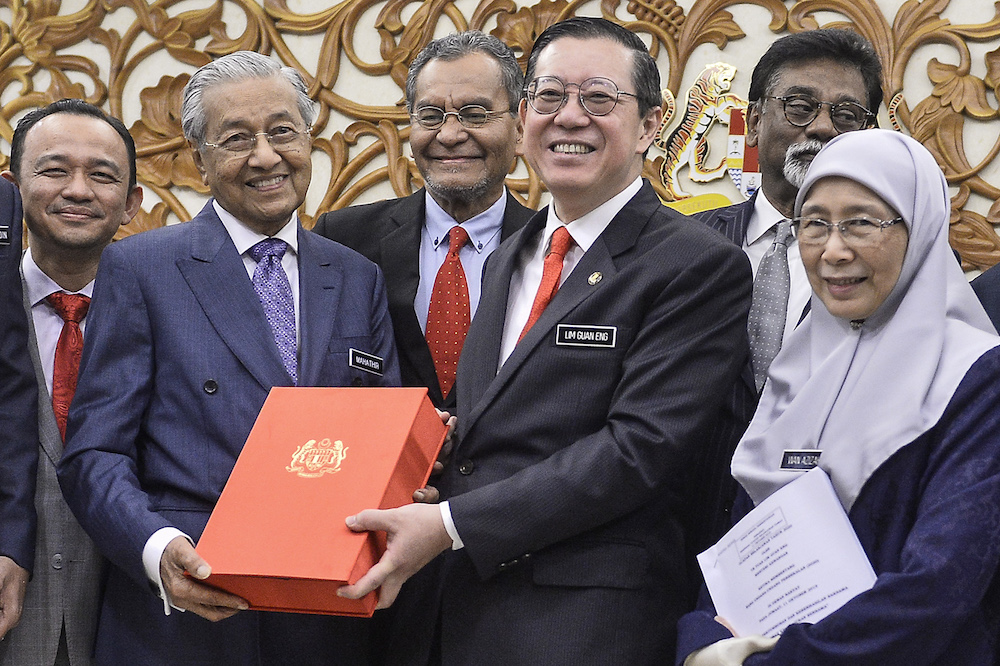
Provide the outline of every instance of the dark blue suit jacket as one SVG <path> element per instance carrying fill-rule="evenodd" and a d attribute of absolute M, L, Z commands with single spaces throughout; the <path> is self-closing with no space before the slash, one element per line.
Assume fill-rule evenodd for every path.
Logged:
<path fill-rule="evenodd" d="M 234 657 L 254 641 L 258 621 L 246 612 L 214 626 L 190 613 L 163 616 L 159 600 L 149 594 L 141 560 L 142 548 L 153 531 L 174 525 L 197 541 L 271 387 L 290 385 L 262 307 L 235 247 L 210 203 L 190 222 L 140 234 L 109 246 L 102 255 L 88 325 L 79 383 L 70 415 L 67 448 L 59 468 L 60 482 L 71 508 L 99 548 L 113 563 L 98 634 L 98 654 L 128 655 L 116 663 L 183 663 L 216 658 L 203 650 L 223 650 L 232 660 L 217 663 L 253 663 L 256 654 Z M 301 229 L 298 233 L 300 331 L 298 372 L 301 386 L 399 385 L 399 373 L 382 277 L 376 266 L 351 250 Z M 384 358 L 386 371 L 382 377 L 348 366 L 350 347 Z M 239 629 L 231 635 L 215 633 L 219 626 Z"/>
<path fill-rule="evenodd" d="M 2 299 L 0 321 L 0 555 L 8 556 L 25 569 L 32 571 L 35 546 L 36 518 L 34 499 L 38 458 L 37 391 L 28 345 L 28 324 L 23 304 L 20 265 L 22 254 L 22 208 L 19 192 L 9 181 L 0 178 L 0 295 Z"/>

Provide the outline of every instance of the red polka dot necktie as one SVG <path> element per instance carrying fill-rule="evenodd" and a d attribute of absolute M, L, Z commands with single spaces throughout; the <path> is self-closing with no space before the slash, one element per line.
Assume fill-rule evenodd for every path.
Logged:
<path fill-rule="evenodd" d="M 449 247 L 447 256 L 437 274 L 433 287 L 427 319 L 426 338 L 432 357 L 443 398 L 448 395 L 455 381 L 458 360 L 471 320 L 471 312 L 468 286 L 459 255 L 461 249 L 469 240 L 468 232 L 457 224 L 449 232 Z"/>
<path fill-rule="evenodd" d="M 538 319 L 558 290 L 565 256 L 574 241 L 565 226 L 560 226 L 553 232 L 549 251 L 544 260 L 542 277 L 527 321 L 519 337 L 519 342 Z"/>
<path fill-rule="evenodd" d="M 61 437 L 65 443 L 67 417 L 69 408 L 75 393 L 83 345 L 83 335 L 79 325 L 89 310 L 90 298 L 82 295 L 56 292 L 48 296 L 46 300 L 64 322 L 57 344 L 54 359 L 52 398 L 53 409 Z"/>

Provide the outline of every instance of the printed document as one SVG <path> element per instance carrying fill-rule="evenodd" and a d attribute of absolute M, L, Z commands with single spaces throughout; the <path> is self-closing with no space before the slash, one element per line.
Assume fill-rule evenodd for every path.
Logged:
<path fill-rule="evenodd" d="M 715 545 L 697 557 L 718 615 L 727 620 L 740 636 L 758 634 L 768 637 L 778 636 L 788 624 L 815 623 L 836 610 L 856 595 L 871 588 L 876 577 L 826 473 L 817 467 L 777 491 L 748 514 Z"/>

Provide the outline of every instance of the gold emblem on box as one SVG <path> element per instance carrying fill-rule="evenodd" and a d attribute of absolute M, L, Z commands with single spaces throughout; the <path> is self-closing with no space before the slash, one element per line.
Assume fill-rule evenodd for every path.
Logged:
<path fill-rule="evenodd" d="M 348 449 L 340 439 L 332 442 L 328 437 L 321 441 L 311 440 L 297 449 L 292 458 L 291 464 L 285 468 L 287 472 L 297 473 L 299 477 L 309 478 L 316 478 L 328 473 L 334 473 L 340 471 L 342 463 L 346 457 Z"/>

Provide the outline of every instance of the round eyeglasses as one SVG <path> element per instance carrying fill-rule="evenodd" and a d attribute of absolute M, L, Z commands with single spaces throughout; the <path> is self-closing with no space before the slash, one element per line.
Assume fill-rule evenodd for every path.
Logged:
<path fill-rule="evenodd" d="M 821 101 L 809 95 L 769 96 L 768 98 L 780 101 L 783 105 L 783 109 L 786 120 L 791 124 L 798 127 L 807 126 L 815 120 L 822 106 L 828 106 L 832 123 L 837 132 L 841 133 L 863 129 L 873 124 L 876 117 L 874 113 L 861 105 L 853 102 L 834 103 Z"/>
<path fill-rule="evenodd" d="M 241 132 L 230 135 L 216 143 L 202 142 L 205 146 L 222 149 L 235 158 L 249 156 L 255 148 L 259 137 L 264 136 L 271 148 L 277 152 L 287 152 L 296 150 L 300 147 L 299 140 L 311 132 L 312 127 L 308 127 L 302 131 L 287 125 L 280 125 L 266 132 L 259 132 L 255 133 Z"/>
<path fill-rule="evenodd" d="M 587 113 L 593 116 L 602 116 L 610 114 L 622 97 L 636 98 L 635 94 L 619 90 L 613 81 L 604 77 L 589 78 L 578 84 L 566 83 L 554 76 L 541 76 L 531 81 L 525 89 L 525 95 L 530 106 L 539 114 L 546 115 L 557 113 L 565 104 L 569 98 L 568 88 L 577 87 L 579 103 Z"/>
<path fill-rule="evenodd" d="M 446 111 L 436 106 L 422 106 L 410 115 L 415 122 L 425 129 L 435 130 L 443 126 L 449 116 L 455 116 L 462 126 L 469 129 L 481 128 L 491 120 L 504 114 L 512 112 L 508 110 L 498 111 L 491 111 L 480 105 L 465 105 L 457 111 Z"/>
<path fill-rule="evenodd" d="M 845 243 L 855 246 L 873 246 L 880 243 L 882 236 L 882 230 L 903 221 L 902 217 L 886 220 L 871 219 L 862 217 L 846 219 L 836 223 L 830 222 L 819 218 L 805 217 L 800 217 L 792 220 L 791 225 L 792 233 L 801 245 L 823 246 L 830 237 L 833 228 L 837 229 Z"/>

